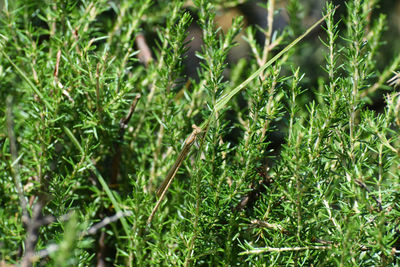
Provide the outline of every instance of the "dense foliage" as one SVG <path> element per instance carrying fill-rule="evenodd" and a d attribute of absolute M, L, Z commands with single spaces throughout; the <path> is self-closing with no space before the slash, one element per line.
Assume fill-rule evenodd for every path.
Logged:
<path fill-rule="evenodd" d="M 153 1 L 147 0 L 51 1 L 5 0 L 0 5 L 0 150 L 0 264 L 68 266 L 114 265 L 118 266 L 179 265 L 342 265 L 388 266 L 398 264 L 400 251 L 400 190 L 400 96 L 395 88 L 400 82 L 400 55 L 385 43 L 383 36 L 388 24 L 386 16 L 378 12 L 378 0 L 348 1 L 337 9 L 329 1 L 308 26 L 304 26 L 308 1 L 289 0 L 277 7 L 279 1 L 270 0 L 257 8 L 264 10 L 267 20 L 266 27 L 253 25 L 245 18 L 235 15 L 227 28 L 222 26 L 220 14 L 234 8 L 247 8 L 243 1 Z M 201 48 L 194 53 L 199 61 L 195 75 L 187 75 L 189 66 L 197 63 L 189 58 L 195 43 Z M 165 178 L 171 178 L 167 190 L 156 193 Z M 283 14 L 288 23 L 277 27 L 274 20 Z M 235 60 L 238 47 L 243 49 L 245 56 Z M 383 63 L 389 50 L 393 59 Z M 322 24 L 315 23 L 323 12 Z M 308 29 L 307 37 L 300 35 Z"/>

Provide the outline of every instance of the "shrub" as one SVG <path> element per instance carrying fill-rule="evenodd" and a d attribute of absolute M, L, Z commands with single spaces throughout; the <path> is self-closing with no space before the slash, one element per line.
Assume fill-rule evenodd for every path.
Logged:
<path fill-rule="evenodd" d="M 322 19 L 303 31 L 302 21 L 305 8 L 298 0 L 291 0 L 285 5 L 290 22 L 283 28 L 273 28 L 277 8 L 273 0 L 264 5 L 268 23 L 265 28 L 251 25 L 242 17 L 235 17 L 227 30 L 217 27 L 216 13 L 238 5 L 237 1 L 161 1 L 139 0 L 111 1 L 32 1 L 20 0 L 1 3 L 0 56 L 1 108 L 1 189 L 0 252 L 4 264 L 72 266 L 105 265 L 315 265 L 396 265 L 399 253 L 399 159 L 400 95 L 395 89 L 399 82 L 400 55 L 395 56 L 389 64 L 378 63 L 386 46 L 382 35 L 387 26 L 386 16 L 375 12 L 379 1 L 349 1 L 338 9 L 328 2 Z M 185 76 L 187 66 L 194 63 L 186 59 L 188 49 L 195 24 L 201 31 L 202 46 L 195 54 L 200 61 L 196 76 Z M 249 55 L 235 62 L 228 59 L 240 36 L 247 41 Z M 324 59 L 319 63 L 302 64 L 310 58 L 310 46 L 315 59 L 321 54 Z M 374 110 L 373 106 L 381 97 L 385 101 L 381 110 Z M 304 39 L 310 32 L 319 34 L 320 42 L 310 43 L 317 35 Z"/>

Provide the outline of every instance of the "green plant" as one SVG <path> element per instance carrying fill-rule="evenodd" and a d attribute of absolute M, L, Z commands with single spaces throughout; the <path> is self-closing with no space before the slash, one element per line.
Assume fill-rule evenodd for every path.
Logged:
<path fill-rule="evenodd" d="M 0 97 L 5 100 L 0 109 L 1 130 L 0 195 L 0 255 L 5 264 L 70 266 L 102 264 L 125 265 L 315 265 L 397 265 L 399 252 L 399 159 L 400 96 L 392 86 L 398 85 L 399 55 L 379 70 L 377 62 L 382 56 L 386 16 L 373 13 L 379 1 L 350 1 L 341 7 L 345 14 L 341 22 L 332 3 L 327 3 L 324 17 L 301 33 L 304 7 L 298 0 L 289 0 L 286 6 L 291 23 L 277 31 L 273 26 L 277 9 L 273 0 L 262 6 L 266 11 L 268 23 L 266 28 L 247 26 L 244 17 L 235 17 L 229 30 L 224 31 L 215 24 L 217 11 L 237 6 L 239 1 L 163 1 L 137 0 L 115 1 L 46 1 L 42 3 L 21 0 L 1 2 L 0 25 Z M 186 77 L 184 73 L 186 51 L 191 42 L 188 36 L 195 20 L 201 30 L 202 48 L 196 55 L 201 60 L 197 77 Z M 303 39 L 322 22 L 324 31 L 318 32 L 323 48 L 322 74 L 301 64 L 307 56 L 308 40 Z M 246 40 L 250 56 L 230 63 L 228 57 L 240 34 Z M 370 105 L 382 95 L 386 101 L 381 112 L 373 111 Z M 157 189 L 166 177 L 170 184 L 156 196 Z M 257 33 L 262 33 L 266 42 L 257 42 Z"/>

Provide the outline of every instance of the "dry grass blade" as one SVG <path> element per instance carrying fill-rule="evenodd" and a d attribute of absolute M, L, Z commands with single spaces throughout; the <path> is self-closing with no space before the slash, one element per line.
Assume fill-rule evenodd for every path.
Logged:
<path fill-rule="evenodd" d="M 186 157 L 191 147 L 194 143 L 196 139 L 198 134 L 202 131 L 200 128 L 195 125 L 193 125 L 193 130 L 189 137 L 185 140 L 184 145 L 181 151 L 173 165 L 170 169 L 167 175 L 159 189 L 157 191 L 157 195 L 159 198 L 149 217 L 146 224 L 150 224 L 161 202 L 165 196 L 166 193 L 182 163 Z"/>
<path fill-rule="evenodd" d="M 178 157 L 169 171 L 164 181 L 157 191 L 157 196 L 160 197 L 165 190 L 167 190 L 171 182 L 175 176 L 180 166 L 187 155 L 197 136 L 201 131 L 197 126 L 193 125 L 193 131 L 187 139 L 185 140 L 184 145 Z"/>

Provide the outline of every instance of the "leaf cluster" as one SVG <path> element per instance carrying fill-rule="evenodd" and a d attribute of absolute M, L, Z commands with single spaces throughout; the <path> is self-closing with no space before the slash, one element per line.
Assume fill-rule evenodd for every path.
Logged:
<path fill-rule="evenodd" d="M 216 14 L 247 1 L 152 1 L 148 0 L 100 1 L 3 1 L 0 5 L 0 112 L 0 223 L 0 255 L 2 262 L 23 265 L 87 266 L 98 264 L 141 266 L 168 265 L 346 265 L 397 266 L 399 254 L 400 95 L 392 86 L 398 85 L 400 55 L 387 64 L 378 64 L 382 51 L 387 48 L 383 34 L 388 26 L 386 15 L 377 13 L 379 0 L 349 1 L 343 6 L 344 14 L 341 18 L 332 3 L 327 2 L 323 12 L 320 46 L 316 47 L 304 38 L 320 24 L 304 27 L 302 21 L 306 5 L 297 0 L 289 0 L 286 7 L 289 23 L 282 29 L 274 27 L 279 13 L 278 0 L 260 6 L 269 21 L 266 27 L 248 25 L 245 17 L 235 17 L 226 31 L 217 25 Z M 187 77 L 184 70 L 190 44 L 200 40 L 202 48 L 195 53 L 200 62 L 197 77 Z M 229 56 L 239 43 L 238 38 L 245 39 L 248 57 L 230 63 Z M 321 55 L 320 70 L 312 69 L 315 64 L 303 65 L 310 47 Z M 157 199 L 156 189 L 171 172 L 171 181 L 164 198 Z M 373 110 L 371 104 L 381 95 L 385 100 L 381 110 Z M 197 41 L 189 38 L 195 26 L 200 29 Z M 192 125 L 199 126 L 196 135 L 190 135 Z"/>

